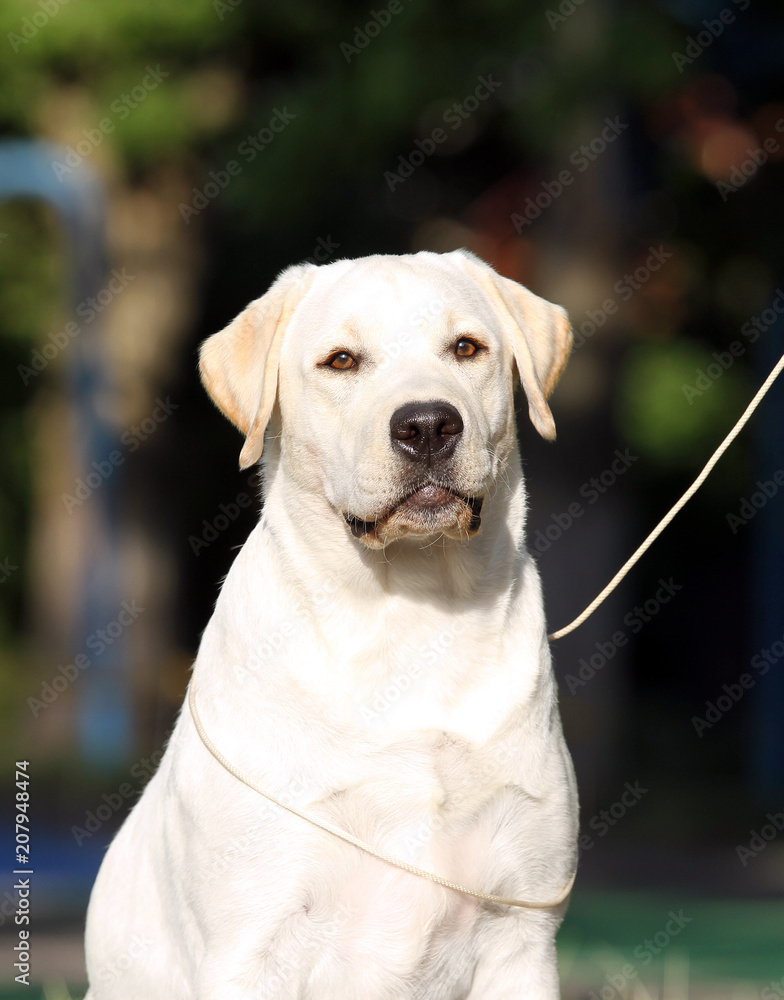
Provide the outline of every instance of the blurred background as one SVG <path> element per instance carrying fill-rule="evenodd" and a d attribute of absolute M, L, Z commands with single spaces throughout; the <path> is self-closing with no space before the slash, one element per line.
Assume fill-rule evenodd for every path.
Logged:
<path fill-rule="evenodd" d="M 241 438 L 209 403 L 196 375 L 196 349 L 292 262 L 467 247 L 508 276 L 570 310 L 577 346 L 553 400 L 559 442 L 549 446 L 521 419 L 521 444 L 530 491 L 529 542 L 543 573 L 549 623 L 557 629 L 581 611 L 697 474 L 784 349 L 784 14 L 779 4 L 745 0 L 484 2 L 295 0 L 275 5 L 243 0 L 6 0 L 0 9 L 0 594 L 0 792 L 3 798 L 0 997 L 81 998 L 85 986 L 81 937 L 89 890 L 106 846 L 159 761 L 222 579 L 259 513 L 257 476 L 236 471 Z M 554 648 L 563 719 L 581 787 L 581 868 L 559 942 L 565 998 L 783 997 L 784 970 L 784 381 L 780 380 L 702 489 L 598 613 Z M 14 773 L 16 761 L 30 761 L 31 988 L 14 983 Z"/>

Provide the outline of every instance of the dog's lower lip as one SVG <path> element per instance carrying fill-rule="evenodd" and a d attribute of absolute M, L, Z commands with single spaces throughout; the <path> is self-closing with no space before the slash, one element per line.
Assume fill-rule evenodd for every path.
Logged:
<path fill-rule="evenodd" d="M 429 508 L 441 506 L 455 499 L 456 495 L 445 488 L 436 484 L 427 484 L 408 496 L 403 502 L 403 504 L 410 504 L 417 507 L 422 507 Z"/>
<path fill-rule="evenodd" d="M 484 498 L 463 496 L 435 483 L 429 483 L 415 490 L 399 502 L 393 510 L 397 510 L 410 503 L 414 506 L 423 509 L 433 509 L 456 500 L 461 501 L 469 506 L 472 512 L 471 529 L 477 531 L 481 523 L 481 514 Z M 379 523 L 383 521 L 391 512 L 368 521 L 359 518 L 348 513 L 344 513 L 344 518 L 354 537 L 359 538 L 375 530 Z"/>

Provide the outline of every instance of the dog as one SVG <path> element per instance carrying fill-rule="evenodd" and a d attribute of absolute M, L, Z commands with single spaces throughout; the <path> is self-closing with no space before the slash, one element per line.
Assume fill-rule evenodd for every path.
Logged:
<path fill-rule="evenodd" d="M 90 1000 L 548 1000 L 559 996 L 555 942 L 576 865 L 577 799 L 572 764 L 562 735 L 537 568 L 525 547 L 526 494 L 517 439 L 513 395 L 519 380 L 535 430 L 552 440 L 556 428 L 547 401 L 572 348 L 567 314 L 463 250 L 446 254 L 384 255 L 288 268 L 225 329 L 206 340 L 199 355 L 202 381 L 216 405 L 244 434 L 239 466 L 263 465 L 264 511 L 226 578 L 202 640 L 184 706 L 160 765 L 103 859 L 89 905 L 86 942 Z"/>

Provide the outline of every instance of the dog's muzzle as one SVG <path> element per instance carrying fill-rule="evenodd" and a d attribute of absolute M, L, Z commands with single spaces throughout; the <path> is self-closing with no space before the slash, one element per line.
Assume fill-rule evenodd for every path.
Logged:
<path fill-rule="evenodd" d="M 409 535 L 421 536 L 439 534 L 447 537 L 466 540 L 477 533 L 481 525 L 482 498 L 462 494 L 452 483 L 452 463 L 464 430 L 464 420 L 455 406 L 443 400 L 409 402 L 395 410 L 390 419 L 389 430 L 391 448 L 400 470 L 402 483 L 399 497 L 370 521 L 345 512 L 344 517 L 354 536 L 370 547 L 381 547 L 388 542 Z"/>

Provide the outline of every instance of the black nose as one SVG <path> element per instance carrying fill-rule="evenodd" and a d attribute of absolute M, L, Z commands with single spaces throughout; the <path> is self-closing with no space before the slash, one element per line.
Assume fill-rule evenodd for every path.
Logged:
<path fill-rule="evenodd" d="M 412 461 L 430 464 L 450 456 L 464 428 L 462 417 L 455 407 L 443 401 L 428 401 L 407 404 L 397 409 L 390 419 L 390 433 L 393 445 Z"/>

